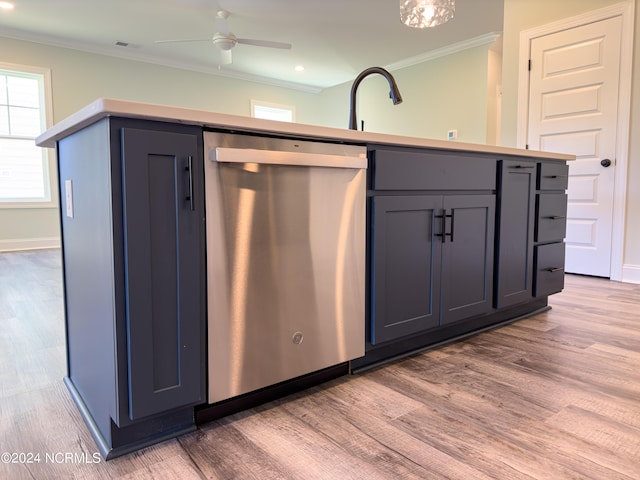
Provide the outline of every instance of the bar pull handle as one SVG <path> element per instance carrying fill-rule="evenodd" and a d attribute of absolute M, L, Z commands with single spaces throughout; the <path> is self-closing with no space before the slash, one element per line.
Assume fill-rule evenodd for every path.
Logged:
<path fill-rule="evenodd" d="M 248 149 L 225 147 L 217 147 L 210 152 L 210 160 L 213 161 L 229 163 L 252 163 L 278 165 L 309 166 L 329 167 L 338 168 L 358 168 L 362 169 L 367 168 L 367 158 L 364 156 L 357 156 L 326 154 L 305 152 L 296 152 L 269 150 Z"/>
<path fill-rule="evenodd" d="M 446 232 L 446 220 L 444 212 L 440 215 L 435 215 L 436 220 L 437 219 L 441 219 L 441 232 L 443 233 L 435 234 L 435 236 L 440 237 L 442 237 L 442 242 L 445 243 L 446 239 L 445 234 L 446 236 L 445 230 Z"/>
<path fill-rule="evenodd" d="M 562 267 L 552 267 L 545 270 L 552 273 L 553 273 L 561 271 L 564 271 L 564 268 Z"/>
<path fill-rule="evenodd" d="M 508 168 L 521 169 L 533 169 L 537 167 L 534 165 L 514 165 L 516 166 L 511 166 Z"/>
<path fill-rule="evenodd" d="M 442 220 L 441 227 L 442 233 L 434 235 L 438 237 L 442 237 L 442 242 L 446 244 L 446 238 L 447 236 L 451 237 L 451 241 L 453 241 L 453 210 L 451 214 L 446 214 L 446 209 L 442 215 L 437 215 L 434 217 Z M 451 230 L 448 234 L 446 231 L 446 219 L 451 218 Z"/>
<path fill-rule="evenodd" d="M 544 178 L 564 178 L 568 177 L 568 175 L 545 175 Z"/>
<path fill-rule="evenodd" d="M 553 216 L 549 216 L 546 218 L 553 220 L 565 219 L 567 217 L 563 216 L 551 215 Z"/>
<path fill-rule="evenodd" d="M 195 211 L 195 207 L 193 193 L 193 158 L 190 154 L 188 157 L 187 165 L 185 169 L 188 173 L 188 195 L 185 200 L 189 201 L 190 209 L 191 211 Z"/>

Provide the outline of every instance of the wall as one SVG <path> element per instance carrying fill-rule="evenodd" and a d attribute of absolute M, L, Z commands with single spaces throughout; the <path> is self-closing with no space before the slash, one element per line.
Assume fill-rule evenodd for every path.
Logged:
<path fill-rule="evenodd" d="M 625 271 L 629 279 L 633 278 L 636 283 L 640 283 L 640 159 L 640 5 L 636 0 L 635 11 L 635 37 L 633 69 L 630 130 L 629 163 L 627 194 L 626 228 L 624 261 L 625 265 Z"/>
<path fill-rule="evenodd" d="M 488 104 L 487 95 L 491 65 L 499 69 L 489 61 L 489 51 L 492 45 L 488 44 L 438 58 L 392 72 L 403 98 L 403 103 L 394 106 L 389 98 L 389 87 L 385 78 L 379 75 L 373 75 L 364 79 L 358 89 L 357 109 L 358 127 L 364 119 L 366 131 L 440 139 L 447 139 L 447 130 L 458 129 L 458 140 L 471 143 L 489 143 L 487 120 L 491 108 L 495 109 L 495 104 Z M 320 108 L 317 112 L 323 123 L 344 128 L 348 126 L 349 112 L 350 82 L 324 91 L 320 96 L 324 99 L 322 105 L 332 105 L 333 113 Z M 331 118 L 335 119 L 335 105 L 339 105 L 338 124 L 333 125 Z"/>
<path fill-rule="evenodd" d="M 296 106 L 296 122 L 342 128 L 348 127 L 351 82 L 314 94 L 257 83 L 121 59 L 0 37 L 0 62 L 37 66 L 51 69 L 53 96 L 53 123 L 58 122 L 99 97 L 158 103 L 242 115 L 250 115 L 250 99 Z M 458 129 L 459 141 L 485 143 L 491 135 L 486 120 L 495 104 L 487 101 L 487 91 L 491 89 L 488 70 L 496 66 L 489 59 L 490 44 L 486 44 L 393 72 L 405 101 L 396 107 L 388 99 L 389 88 L 384 78 L 378 75 L 367 78 L 359 87 L 358 116 L 365 120 L 367 130 L 387 133 L 444 139 L 448 129 Z M 58 213 L 56 208 L 42 209 L 0 209 L 0 250 L 59 245 Z"/>
<path fill-rule="evenodd" d="M 53 97 L 53 123 L 58 122 L 99 97 L 107 97 L 188 107 L 242 115 L 250 115 L 250 99 L 296 105 L 297 122 L 312 123 L 314 119 L 314 106 L 318 100 L 317 95 L 251 82 L 132 61 L 0 37 L 0 62 L 51 68 Z M 59 245 L 59 228 L 57 208 L 28 208 L 12 209 L 0 208 L 0 251 L 16 249 L 46 247 Z"/>

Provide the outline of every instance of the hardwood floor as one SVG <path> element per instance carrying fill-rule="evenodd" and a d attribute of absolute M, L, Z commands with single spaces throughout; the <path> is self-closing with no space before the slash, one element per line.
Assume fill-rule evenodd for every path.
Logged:
<path fill-rule="evenodd" d="M 552 311 L 351 377 L 344 378 L 200 427 L 198 431 L 111 461 L 94 463 L 97 450 L 61 379 L 65 373 L 63 310 L 59 250 L 0 254 L 0 453 L 13 454 L 18 463 L 0 463 L 0 479 L 108 478 L 145 479 L 441 479 L 640 479 L 640 285 L 623 284 L 601 279 L 567 275 L 565 292 L 551 297 Z"/>

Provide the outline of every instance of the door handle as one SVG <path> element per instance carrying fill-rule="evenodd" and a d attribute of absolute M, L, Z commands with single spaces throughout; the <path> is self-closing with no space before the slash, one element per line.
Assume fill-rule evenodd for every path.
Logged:
<path fill-rule="evenodd" d="M 560 267 L 553 267 L 546 269 L 546 271 L 553 273 L 561 271 L 564 271 L 564 268 Z"/>
<path fill-rule="evenodd" d="M 610 159 L 606 158 L 607 159 L 602 159 L 600 162 L 601 165 L 606 168 L 612 165 L 612 161 Z"/>

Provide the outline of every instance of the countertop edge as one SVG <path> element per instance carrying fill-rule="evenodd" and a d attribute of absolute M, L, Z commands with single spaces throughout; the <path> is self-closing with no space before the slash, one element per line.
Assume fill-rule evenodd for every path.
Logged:
<path fill-rule="evenodd" d="M 36 145 L 43 147 L 54 147 L 57 141 L 105 117 L 114 116 L 161 121 L 214 128 L 228 128 L 236 130 L 302 137 L 312 139 L 332 140 L 364 145 L 371 144 L 424 147 L 440 150 L 487 153 L 514 156 L 523 156 L 563 161 L 575 160 L 575 156 L 566 154 L 521 149 L 510 147 L 449 141 L 352 130 L 267 120 L 195 109 L 105 98 L 100 98 L 51 127 L 36 138 Z"/>

